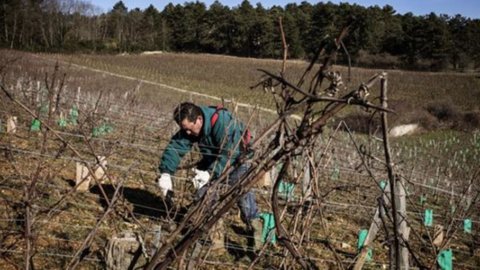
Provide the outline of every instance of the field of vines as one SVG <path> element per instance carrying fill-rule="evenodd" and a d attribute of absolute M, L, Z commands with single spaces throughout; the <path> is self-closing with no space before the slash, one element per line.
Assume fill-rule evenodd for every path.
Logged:
<path fill-rule="evenodd" d="M 187 214 L 195 192 L 191 179 L 194 174 L 190 165 L 199 159 L 199 151 L 194 148 L 184 160 L 174 179 L 174 206 L 163 198 L 155 182 L 160 156 L 169 139 L 178 129 L 171 115 L 173 108 L 183 100 L 205 105 L 223 104 L 251 127 L 254 137 L 260 135 L 276 118 L 274 100 L 268 92 L 255 86 L 262 77 L 258 68 L 278 72 L 281 65 L 279 61 L 246 59 L 220 56 L 179 54 L 98 56 L 88 55 L 33 54 L 14 51 L 0 51 L 0 105 L 0 269 L 118 269 L 119 265 L 140 269 L 146 266 L 168 236 Z M 365 238 L 376 212 L 392 205 L 386 197 L 389 178 L 385 167 L 383 138 L 375 120 L 367 133 L 360 132 L 347 121 L 349 114 L 369 114 L 364 109 L 351 107 L 345 110 L 323 129 L 312 152 L 299 154 L 292 162 L 291 170 L 279 186 L 281 221 L 303 256 L 320 269 L 353 269 L 362 250 L 369 248 L 364 269 L 387 269 L 392 261 L 392 216 L 384 214 L 379 234 L 365 247 Z M 434 119 L 435 124 L 424 127 L 419 133 L 391 139 L 390 149 L 396 178 L 405 191 L 406 211 L 405 219 L 410 229 L 408 247 L 411 269 L 472 269 L 480 266 L 480 132 L 478 128 L 446 128 L 442 119 Z M 480 79 L 474 74 L 415 73 L 394 70 L 388 72 L 389 101 L 400 110 L 389 115 L 392 125 L 410 123 L 419 117 L 434 118 L 425 108 L 429 104 L 447 103 L 463 113 L 479 113 Z M 181 259 L 172 267 L 176 269 L 297 269 L 296 260 L 275 237 L 275 225 L 267 218 L 263 219 L 265 233 L 264 248 L 255 256 L 238 211 L 234 206 L 223 218 L 223 224 L 204 234 L 211 236 L 221 230 L 226 233 L 220 247 L 206 243 L 194 257 L 192 249 L 180 255 Z M 272 181 L 282 170 L 283 163 L 279 163 L 253 188 L 263 217 L 272 216 Z M 352 88 L 366 81 L 379 71 L 335 66 L 347 83 L 345 88 Z M 287 64 L 287 79 L 297 79 L 308 64 L 298 61 Z M 266 150 L 269 143 L 260 143 L 258 152 Z M 314 164 L 307 172 L 306 163 Z"/>

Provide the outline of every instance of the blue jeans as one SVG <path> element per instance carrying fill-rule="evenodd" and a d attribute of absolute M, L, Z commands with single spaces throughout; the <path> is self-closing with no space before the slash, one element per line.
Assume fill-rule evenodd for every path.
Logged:
<path fill-rule="evenodd" d="M 256 202 L 255 194 L 251 191 L 241 197 L 237 204 L 240 209 L 241 213 L 241 218 L 244 223 L 249 224 L 251 220 L 258 217 L 258 212 Z M 242 165 L 230 173 L 227 183 L 229 186 L 234 185 L 248 170 L 251 164 L 242 164 Z M 210 186 L 207 184 L 198 190 L 195 195 L 195 202 L 197 202 L 203 197 Z M 218 200 L 218 194 L 214 194 L 214 199 L 212 199 L 211 204 L 213 204 L 214 200 Z"/>

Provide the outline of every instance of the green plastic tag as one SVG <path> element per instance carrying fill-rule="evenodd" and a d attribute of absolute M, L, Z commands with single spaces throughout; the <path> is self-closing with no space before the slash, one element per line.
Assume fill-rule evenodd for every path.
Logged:
<path fill-rule="evenodd" d="M 453 265 L 452 261 L 453 257 L 452 250 L 450 249 L 446 249 L 448 250 L 443 250 L 439 252 L 437 259 L 437 262 L 441 270 L 451 270 L 453 269 Z"/>
<path fill-rule="evenodd" d="M 40 131 L 41 126 L 41 122 L 37 119 L 33 119 L 31 124 L 30 131 Z"/>
<path fill-rule="evenodd" d="M 431 209 L 426 209 L 425 212 L 424 221 L 424 225 L 429 227 L 433 225 L 433 210 Z"/>
<path fill-rule="evenodd" d="M 471 219 L 465 219 L 464 222 L 464 232 L 469 233 L 471 234 L 472 232 L 472 223 Z"/>
<path fill-rule="evenodd" d="M 366 239 L 368 235 L 368 231 L 369 230 L 363 229 L 359 231 L 358 237 L 357 248 L 359 252 L 363 247 Z M 373 250 L 370 248 L 368 248 L 366 260 L 369 261 L 372 259 L 373 255 Z"/>
<path fill-rule="evenodd" d="M 275 224 L 274 216 L 273 213 L 268 213 L 264 212 L 266 213 L 260 213 L 259 216 L 263 221 L 262 236 L 262 243 L 266 243 L 269 237 L 269 235 L 271 235 L 270 240 L 271 243 L 276 243 Z"/>
<path fill-rule="evenodd" d="M 2 121 L 0 118 L 0 133 L 3 133 L 4 131 L 3 124 L 2 126 Z"/>

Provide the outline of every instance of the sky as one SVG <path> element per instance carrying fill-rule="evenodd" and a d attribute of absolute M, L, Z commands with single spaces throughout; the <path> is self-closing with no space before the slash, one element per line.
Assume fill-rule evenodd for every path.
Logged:
<path fill-rule="evenodd" d="M 444 14 L 452 16 L 459 14 L 463 16 L 476 19 L 480 18 L 480 0 L 339 0 L 329 0 L 333 3 L 347 2 L 353 4 L 357 4 L 366 7 L 377 5 L 381 7 L 388 5 L 392 6 L 397 12 L 397 14 L 404 14 L 411 11 L 414 15 L 426 15 L 434 11 L 437 15 Z M 161 12 L 167 3 L 182 4 L 186 2 L 194 2 L 194 0 L 187 1 L 185 0 L 176 1 L 160 0 L 123 0 L 123 2 L 129 10 L 137 7 L 143 10 L 151 4 Z M 305 0 L 298 1 L 294 0 L 265 0 L 267 1 L 248 0 L 254 6 L 260 2 L 264 7 L 268 8 L 273 5 L 284 6 L 289 3 L 300 3 Z M 104 12 L 108 12 L 118 0 L 98 0 L 90 2 L 101 8 Z M 221 4 L 231 7 L 237 7 L 243 0 L 220 0 Z M 198 1 L 204 3 L 208 6 L 215 1 L 213 0 Z M 328 2 L 326 1 L 318 1 L 307 0 L 313 4 L 320 2 Z"/>

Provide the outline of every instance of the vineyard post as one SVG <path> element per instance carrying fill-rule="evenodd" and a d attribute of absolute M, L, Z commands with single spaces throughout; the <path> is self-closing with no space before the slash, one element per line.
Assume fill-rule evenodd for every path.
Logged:
<path fill-rule="evenodd" d="M 404 270 L 402 269 L 409 270 L 409 251 L 405 242 L 408 241 L 409 236 L 410 232 L 410 229 L 407 224 L 406 219 L 406 193 L 404 180 L 397 176 L 396 179 L 396 195 L 397 193 L 396 199 L 398 200 L 397 207 L 397 211 L 399 215 L 399 220 L 398 228 L 400 235 L 401 242 L 400 243 L 401 246 L 399 251 L 400 253 L 400 269 Z"/>
<path fill-rule="evenodd" d="M 399 177 L 395 176 L 393 170 L 394 165 L 391 159 L 390 147 L 388 137 L 388 125 L 387 114 L 383 111 L 381 112 L 382 120 L 382 130 L 385 158 L 391 192 L 391 202 L 394 231 L 394 250 L 395 262 L 391 265 L 395 265 L 395 269 L 409 270 L 408 257 L 408 251 L 405 244 L 408 240 L 408 228 L 406 222 L 406 205 L 404 185 L 399 181 Z M 381 83 L 381 98 L 382 106 L 384 109 L 388 108 L 387 97 L 387 74 L 382 72 Z"/>

